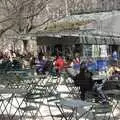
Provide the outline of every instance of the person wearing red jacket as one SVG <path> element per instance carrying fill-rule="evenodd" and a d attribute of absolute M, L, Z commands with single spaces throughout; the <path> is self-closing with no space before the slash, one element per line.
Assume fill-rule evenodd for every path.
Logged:
<path fill-rule="evenodd" d="M 61 71 L 63 70 L 64 66 L 65 63 L 63 58 L 60 56 L 58 56 L 54 62 L 55 67 L 57 75 L 60 75 Z"/>

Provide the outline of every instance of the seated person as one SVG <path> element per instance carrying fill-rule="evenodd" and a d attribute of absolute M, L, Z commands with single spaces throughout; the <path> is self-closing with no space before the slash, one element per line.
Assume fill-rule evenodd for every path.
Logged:
<path fill-rule="evenodd" d="M 80 66 L 80 61 L 79 57 L 76 57 L 74 58 L 72 64 L 73 62 L 73 67 L 79 74 Z"/>
<path fill-rule="evenodd" d="M 104 83 L 100 82 L 93 81 L 92 78 L 93 74 L 87 70 L 86 63 L 84 62 L 83 61 L 80 65 L 80 73 L 78 74 L 72 74 L 76 72 L 72 72 L 73 73 L 69 76 L 73 76 L 71 78 L 73 79 L 76 86 L 80 86 L 80 89 L 81 95 L 80 95 L 82 100 L 85 100 L 85 93 L 88 91 L 92 91 L 92 90 L 96 92 L 98 94 L 95 94 L 99 96 L 97 97 L 100 97 L 102 101 L 102 103 L 107 103 L 106 97 L 103 92 L 102 89 Z M 68 73 L 69 75 L 70 73 L 70 72 Z M 66 71 L 68 72 L 68 70 Z"/>
<path fill-rule="evenodd" d="M 100 99 L 102 103 L 107 103 L 107 99 L 103 91 L 103 88 L 106 82 L 107 78 L 106 76 L 102 75 L 98 75 L 100 74 L 96 75 L 92 75 L 92 79 L 94 82 L 92 89 L 94 92 L 95 90 L 96 95 L 95 93 L 95 96 Z"/>
<path fill-rule="evenodd" d="M 113 76 L 116 77 L 114 76 L 119 77 L 120 75 L 120 67 L 118 65 L 114 64 L 112 64 L 111 68 L 110 66 L 107 72 L 107 75 L 109 79 L 112 79 Z"/>
<path fill-rule="evenodd" d="M 36 70 L 37 74 L 41 74 L 39 73 L 45 74 L 44 71 L 44 67 L 46 63 L 46 62 L 47 61 L 43 60 L 43 56 L 39 55 L 38 54 L 38 58 L 35 60 Z"/>
<path fill-rule="evenodd" d="M 64 63 L 65 65 L 64 60 L 61 56 L 57 56 L 55 60 L 54 61 L 54 65 L 56 72 L 57 75 L 60 76 L 60 73 L 63 71 L 64 67 Z"/>
<path fill-rule="evenodd" d="M 85 94 L 87 91 L 92 90 L 93 84 L 94 84 L 92 80 L 92 73 L 88 71 L 86 67 L 86 63 L 84 62 L 83 61 L 80 65 L 80 73 L 76 75 L 75 79 L 74 79 L 76 84 L 78 85 L 76 86 L 80 86 L 81 98 L 83 100 L 85 100 Z"/>

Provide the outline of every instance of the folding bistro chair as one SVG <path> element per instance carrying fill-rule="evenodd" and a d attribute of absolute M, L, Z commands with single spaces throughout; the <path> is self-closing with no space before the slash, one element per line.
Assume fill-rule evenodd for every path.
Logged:
<path fill-rule="evenodd" d="M 59 102 L 60 95 L 57 91 L 57 88 L 59 84 L 58 85 L 57 79 L 59 79 L 55 76 L 49 76 L 49 77 L 45 84 L 43 86 L 43 83 L 40 87 L 39 85 L 39 90 L 40 88 L 41 87 L 44 91 L 43 95 L 42 93 L 43 97 L 43 106 L 47 107 L 47 108 L 49 111 L 50 115 L 52 118 L 54 120 L 54 116 L 53 118 L 54 114 L 52 111 L 52 109 L 56 108 L 56 104 L 55 104 L 58 100 Z"/>
<path fill-rule="evenodd" d="M 16 109 L 14 113 L 14 116 L 13 114 L 11 120 L 15 117 L 16 114 L 19 114 L 20 118 L 20 120 L 23 120 L 27 118 L 27 113 L 31 113 L 29 115 L 34 118 L 36 115 L 37 117 L 37 110 L 38 112 L 40 102 L 36 101 L 33 100 L 37 99 L 35 95 L 36 95 L 35 93 L 33 97 L 31 94 L 31 92 L 35 91 L 35 89 L 39 82 L 39 85 L 41 81 L 42 82 L 41 76 L 35 76 L 29 75 L 31 76 L 26 76 L 22 77 L 22 80 L 20 80 L 20 81 L 13 84 L 14 83 L 10 83 L 9 89 L 10 88 L 11 90 L 11 85 L 13 89 L 16 89 L 16 87 L 20 89 L 27 89 L 27 93 L 26 94 L 22 94 L 21 92 L 21 94 L 15 93 L 14 96 L 11 101 L 11 109 L 15 107 Z M 13 101 L 16 101 L 16 103 L 14 106 Z M 16 79 L 17 78 L 13 79 L 16 80 Z M 22 99 L 22 101 L 19 100 Z M 21 75 L 20 78 L 21 79 Z"/>
<path fill-rule="evenodd" d="M 40 107 L 43 102 L 39 99 L 32 96 L 33 97 L 28 98 L 27 97 L 25 101 L 24 99 L 24 102 L 25 106 L 21 106 L 20 109 L 22 112 L 20 119 L 21 117 L 21 120 L 31 119 L 29 120 L 35 120 L 39 118 L 39 120 L 41 116 L 42 118 L 42 115 L 40 111 Z"/>
<path fill-rule="evenodd" d="M 112 112 L 113 112 L 112 109 L 112 105 L 106 105 L 100 104 L 96 104 L 93 108 L 92 110 L 93 116 L 92 120 L 115 120 L 115 118 Z"/>
<path fill-rule="evenodd" d="M 4 98 L 4 101 L 2 102 L 4 106 L 3 105 L 4 108 L 1 107 L 2 111 L 2 114 L 6 114 L 4 113 L 7 112 L 7 115 L 9 120 L 13 120 L 14 117 L 16 117 L 16 113 L 20 112 L 19 111 L 19 108 L 22 102 L 21 100 L 18 104 L 18 99 L 16 99 L 15 94 L 22 94 L 26 93 L 26 90 L 20 89 L 14 89 L 6 88 L 2 88 L 1 90 L 0 88 L 0 92 L 2 95 L 6 95 L 11 97 L 5 99 L 5 97 L 1 97 Z M 4 105 L 4 102 L 6 102 L 6 105 Z"/>
<path fill-rule="evenodd" d="M 120 107 L 119 107 L 119 104 L 120 104 L 120 90 L 119 89 L 114 89 L 113 90 L 111 89 L 111 90 L 105 90 L 105 94 L 109 97 L 109 101 L 110 103 L 113 107 L 112 108 L 111 114 L 114 120 L 117 120 L 120 119 L 119 114 L 120 114 Z M 111 118 L 111 116 L 109 116 L 109 120 Z M 117 111 L 117 114 L 116 114 Z M 117 114 L 118 114 L 118 115 Z"/>
<path fill-rule="evenodd" d="M 47 106 L 51 117 L 52 117 L 53 120 L 55 120 L 55 118 L 56 118 L 58 114 L 57 111 L 56 102 L 59 102 L 60 100 L 60 94 L 58 93 L 51 93 L 49 94 L 47 95 L 49 96 L 46 96 L 47 101 L 46 102 L 44 105 Z M 55 111 L 56 111 L 56 112 L 55 113 Z"/>
<path fill-rule="evenodd" d="M 8 95 L 7 93 L 7 96 L 4 92 L 0 92 L 0 119 L 2 120 L 6 118 L 10 119 L 10 117 L 8 109 L 7 109 L 12 97 L 12 94 Z"/>
<path fill-rule="evenodd" d="M 21 106 L 20 109 L 22 111 L 21 120 L 28 119 L 30 119 L 35 120 L 40 118 L 38 117 L 42 117 L 42 113 L 40 111 L 40 107 L 43 103 L 43 98 L 46 92 L 46 90 L 43 86 L 43 81 L 45 77 L 41 76 L 38 77 L 39 76 L 35 76 L 37 77 L 40 79 L 34 83 L 33 86 L 32 85 L 28 92 L 25 96 L 24 103 L 25 104 Z"/>
<path fill-rule="evenodd" d="M 74 80 L 67 75 L 67 73 L 63 73 L 62 76 L 63 80 L 62 85 L 65 85 L 67 87 L 67 91 L 61 92 L 61 94 L 66 94 L 68 98 L 69 97 L 73 97 L 78 98 L 80 97 L 80 93 L 79 90 L 80 92 L 80 87 L 75 85 Z"/>

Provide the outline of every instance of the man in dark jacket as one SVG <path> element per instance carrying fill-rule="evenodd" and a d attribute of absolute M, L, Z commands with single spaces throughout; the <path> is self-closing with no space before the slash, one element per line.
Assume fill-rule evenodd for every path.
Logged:
<path fill-rule="evenodd" d="M 75 80 L 75 85 L 80 86 L 81 98 L 83 100 L 85 100 L 85 94 L 87 91 L 91 91 L 94 84 L 94 82 L 92 80 L 92 73 L 87 70 L 85 62 L 82 62 L 80 66 L 80 73 L 76 75 Z"/>
<path fill-rule="evenodd" d="M 100 82 L 93 81 L 92 76 L 94 75 L 89 71 L 88 70 L 86 66 L 86 63 L 84 62 L 82 62 L 80 66 L 80 73 L 78 74 L 74 74 L 74 76 L 72 75 L 73 73 L 73 71 L 71 75 L 73 80 L 74 80 L 75 86 L 80 86 L 81 100 L 85 100 L 85 93 L 88 91 L 92 91 L 96 92 L 96 94 L 98 97 L 98 99 L 100 95 L 102 103 L 106 103 L 107 102 L 106 97 L 103 92 L 102 89 L 102 88 L 104 84 L 102 81 Z M 70 72 L 69 73 L 70 75 Z"/>

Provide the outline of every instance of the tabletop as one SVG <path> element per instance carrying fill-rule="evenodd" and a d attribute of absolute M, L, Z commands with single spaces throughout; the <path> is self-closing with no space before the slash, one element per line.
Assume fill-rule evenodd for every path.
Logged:
<path fill-rule="evenodd" d="M 107 76 L 105 75 L 93 75 L 92 78 L 93 81 L 102 80 L 106 80 L 107 78 Z"/>
<path fill-rule="evenodd" d="M 95 103 L 84 101 L 77 99 L 62 99 L 60 102 L 60 104 L 68 107 L 75 108 L 83 107 L 90 106 L 94 105 Z"/>

